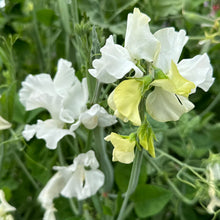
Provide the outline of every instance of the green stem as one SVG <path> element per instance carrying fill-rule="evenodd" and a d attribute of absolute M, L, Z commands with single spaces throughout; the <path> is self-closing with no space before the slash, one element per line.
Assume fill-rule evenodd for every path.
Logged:
<path fill-rule="evenodd" d="M 3 162 L 4 154 L 4 142 L 0 144 L 0 173 L 1 171 Z M 4 137 L 2 133 L 2 140 L 4 140 Z"/>
<path fill-rule="evenodd" d="M 27 177 L 33 185 L 35 188 L 35 189 L 39 190 L 39 186 L 38 185 L 35 181 L 33 177 L 31 175 L 27 169 L 24 165 L 23 163 L 14 151 L 12 152 L 14 156 L 16 161 L 21 168 L 23 170 Z"/>
<path fill-rule="evenodd" d="M 104 129 L 100 127 L 96 127 L 94 130 L 95 144 L 95 151 L 98 159 L 100 163 L 101 168 L 103 171 L 105 175 L 105 182 L 104 189 L 107 193 L 108 192 L 112 189 L 114 179 L 113 168 L 108 156 L 106 149 L 106 143 L 104 140 Z"/>
<path fill-rule="evenodd" d="M 38 47 L 39 55 L 39 59 L 41 66 L 41 70 L 43 70 L 45 66 L 44 60 L 44 56 L 43 47 L 40 39 L 40 35 L 39 33 L 37 21 L 35 8 L 37 7 L 35 6 L 34 5 L 33 16 L 33 26 L 35 34 L 37 47 Z"/>
<path fill-rule="evenodd" d="M 220 93 L 219 93 L 212 102 L 200 115 L 202 117 L 203 116 L 212 110 L 220 100 Z"/>
<path fill-rule="evenodd" d="M 127 204 L 130 196 L 135 190 L 138 183 L 141 166 L 142 162 L 143 154 L 143 150 L 139 151 L 138 148 L 136 151 L 135 158 L 133 163 L 130 177 L 127 191 L 125 195 L 125 197 L 118 217 L 117 220 L 121 220 L 124 219 L 124 214 L 126 211 Z"/>
<path fill-rule="evenodd" d="M 179 190 L 171 180 L 166 175 L 165 178 L 167 182 L 171 187 L 175 193 L 181 200 L 182 201 L 187 204 L 190 205 L 196 204 L 194 203 L 198 200 L 197 199 L 195 196 L 193 200 L 191 200 L 185 197 Z"/>
<path fill-rule="evenodd" d="M 171 187 L 175 193 L 181 200 L 187 204 L 191 205 L 195 203 L 197 201 L 196 197 L 192 200 L 189 199 L 184 196 L 175 185 L 170 179 L 157 165 L 154 160 L 152 160 L 147 154 L 145 155 L 152 166 L 161 174 L 165 177 L 165 179 L 167 182 Z"/>
<path fill-rule="evenodd" d="M 162 155 L 172 160 L 176 163 L 183 167 L 185 167 L 189 169 L 190 170 L 195 170 L 193 171 L 197 170 L 196 171 L 204 172 L 205 169 L 192 166 L 189 166 L 189 165 L 182 162 L 172 156 L 157 148 L 156 147 L 156 151 L 160 153 Z"/>

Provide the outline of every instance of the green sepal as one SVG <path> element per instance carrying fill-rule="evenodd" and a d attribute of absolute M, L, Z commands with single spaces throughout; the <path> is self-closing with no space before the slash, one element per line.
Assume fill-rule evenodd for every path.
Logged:
<path fill-rule="evenodd" d="M 154 67 L 153 66 L 154 72 L 154 77 L 155 81 L 157 79 L 168 79 L 168 77 L 160 68 Z"/>

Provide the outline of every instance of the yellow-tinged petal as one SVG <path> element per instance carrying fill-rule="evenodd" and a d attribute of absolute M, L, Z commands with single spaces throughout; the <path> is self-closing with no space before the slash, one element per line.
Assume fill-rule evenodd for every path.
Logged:
<path fill-rule="evenodd" d="M 113 154 L 113 161 L 118 161 L 122 163 L 126 163 L 127 164 L 133 162 L 134 158 L 134 148 L 136 143 L 134 140 L 130 140 L 129 137 L 130 136 L 122 136 L 116 133 L 112 132 L 111 134 L 106 137 L 105 138 L 106 141 L 110 141 L 114 147 Z"/>
<path fill-rule="evenodd" d="M 113 97 L 114 97 L 114 89 L 111 94 L 109 96 L 107 101 L 109 106 L 113 111 L 114 109 L 114 114 L 116 117 L 121 119 L 122 121 L 127 122 L 128 122 L 128 119 L 119 113 L 117 109 L 116 110 L 116 105 L 115 105 Z"/>
<path fill-rule="evenodd" d="M 167 79 L 163 79 L 155 80 L 150 84 L 153 86 L 155 86 L 160 87 L 169 92 L 186 97 L 188 97 L 191 92 L 191 90 L 195 88 L 195 84 L 192 82 L 187 80 L 183 77 L 180 74 L 175 63 L 172 60 L 171 62 L 171 68 L 168 75 L 169 78 Z"/>
<path fill-rule="evenodd" d="M 114 103 L 117 110 L 119 114 L 131 121 L 134 125 L 139 126 L 141 125 L 141 121 L 139 113 L 139 104 L 141 100 L 141 91 L 143 84 L 143 83 L 134 79 L 128 79 L 130 80 L 125 80 L 122 82 L 115 88 L 113 96 Z"/>

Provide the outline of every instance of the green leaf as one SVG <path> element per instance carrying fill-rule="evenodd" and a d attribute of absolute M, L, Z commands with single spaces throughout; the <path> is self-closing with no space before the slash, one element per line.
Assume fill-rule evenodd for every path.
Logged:
<path fill-rule="evenodd" d="M 53 10 L 49 9 L 42 9 L 40 10 L 39 10 L 36 12 L 37 20 L 43 24 L 47 26 L 50 26 L 52 24 L 54 17 L 55 19 L 55 14 Z"/>
<path fill-rule="evenodd" d="M 135 204 L 134 208 L 137 215 L 141 218 L 145 218 L 156 214 L 160 212 L 169 201 L 172 195 L 170 191 L 159 186 L 151 185 L 142 185 L 138 186 L 135 192 L 132 196 L 131 198 L 134 202 Z"/>
<path fill-rule="evenodd" d="M 184 11 L 183 14 L 184 18 L 189 22 L 191 23 L 189 24 L 198 24 L 203 25 L 201 24 L 205 25 L 204 24 L 213 26 L 215 21 L 213 20 L 215 19 L 210 18 L 210 17 L 198 14 L 197 13 Z"/>
<path fill-rule="evenodd" d="M 182 0 L 168 0 L 164 1 L 158 0 L 151 0 L 152 7 L 156 9 L 153 15 L 156 17 L 165 17 L 169 15 L 174 15 L 178 14 L 180 10 L 181 10 L 183 5 Z"/>

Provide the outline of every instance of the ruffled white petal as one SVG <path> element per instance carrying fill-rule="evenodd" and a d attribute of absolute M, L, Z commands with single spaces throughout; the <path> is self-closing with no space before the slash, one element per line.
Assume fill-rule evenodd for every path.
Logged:
<path fill-rule="evenodd" d="M 53 81 L 56 89 L 59 95 L 60 95 L 63 97 L 65 97 L 66 94 L 71 87 L 72 87 L 76 80 L 75 71 L 73 67 L 72 69 L 72 63 L 68 61 L 63 59 L 59 59 L 57 68 L 57 72 L 55 76 Z"/>
<path fill-rule="evenodd" d="M 64 187 L 61 192 L 62 195 L 69 198 L 74 197 L 75 197 L 79 200 L 82 200 L 87 198 L 95 194 L 100 187 L 104 184 L 104 175 L 101 171 L 97 170 L 97 169 L 99 165 L 94 153 L 95 152 L 91 150 L 86 153 L 83 153 L 79 155 L 74 159 L 73 164 L 74 165 L 69 166 L 69 170 L 73 172 L 71 176 Z M 90 170 L 85 170 L 84 167 L 90 168 Z"/>
<path fill-rule="evenodd" d="M 19 95 L 21 103 L 25 106 L 26 110 L 32 110 L 40 107 L 47 108 L 47 106 L 45 106 L 45 102 L 42 106 L 41 103 L 35 101 L 36 98 L 42 96 L 46 95 L 45 94 L 49 95 L 54 96 L 55 92 L 55 90 L 53 82 L 49 74 L 39 74 L 34 76 L 32 75 L 28 75 L 25 80 L 25 81 L 22 82 L 22 87 L 19 92 Z"/>
<path fill-rule="evenodd" d="M 125 38 L 125 48 L 127 48 L 131 57 L 134 59 L 138 60 L 143 59 L 149 62 L 153 61 L 157 52 L 158 51 L 160 47 L 160 43 L 159 42 L 150 31 L 149 24 L 150 18 L 146 15 L 140 12 L 139 8 L 135 8 L 133 12 L 128 14 L 127 25 L 126 33 Z"/>
<path fill-rule="evenodd" d="M 131 58 L 127 49 L 119 45 L 114 43 L 112 34 L 106 41 L 106 44 L 101 49 L 102 57 L 99 59 L 95 59 L 92 64 L 94 68 L 95 69 L 89 69 L 89 73 L 96 78 L 101 82 L 106 83 L 112 83 L 119 79 L 123 78 L 131 69 L 134 69 L 135 73 L 135 77 L 141 77 L 143 74 L 141 70 L 136 66 Z"/>
<path fill-rule="evenodd" d="M 169 69 L 170 69 L 171 61 L 172 60 L 176 63 L 177 63 L 181 54 L 182 50 L 188 39 L 184 30 L 181 30 L 178 32 L 175 31 L 174 28 L 165 28 L 157 31 L 154 35 L 160 42 L 161 46 L 161 48 L 158 56 L 154 62 L 154 65 L 159 68 L 163 70 L 164 73 L 168 73 Z"/>
<path fill-rule="evenodd" d="M 188 99 L 184 97 L 179 95 L 177 96 L 174 94 L 166 91 L 158 87 L 155 87 L 154 91 L 149 94 L 146 101 L 146 109 L 150 116 L 156 120 L 161 122 L 174 121 L 178 120 L 181 116 L 183 114 L 190 111 L 190 110 L 194 108 L 194 105 Z"/>
<path fill-rule="evenodd" d="M 79 165 L 81 165 L 87 167 L 91 167 L 91 169 L 97 169 L 99 166 L 99 164 L 95 156 L 95 155 L 94 151 L 91 150 L 86 153 L 83 153 L 79 154 L 75 159 L 74 158 L 73 165 L 77 167 Z"/>
<path fill-rule="evenodd" d="M 10 123 L 0 116 L 0 130 L 2 130 L 7 129 L 11 127 L 11 123 Z"/>
<path fill-rule="evenodd" d="M 65 122 L 68 123 L 73 123 L 75 119 L 78 119 L 79 115 L 86 110 L 86 106 L 88 99 L 88 91 L 87 82 L 86 78 L 83 78 L 82 83 L 77 79 L 76 78 L 75 83 L 68 92 L 67 96 L 64 98 L 63 102 L 63 106 L 60 111 L 60 119 Z"/>
<path fill-rule="evenodd" d="M 50 149 L 55 149 L 57 146 L 58 141 L 62 139 L 64 136 L 69 135 L 75 137 L 75 135 L 71 129 L 62 129 L 63 125 L 63 123 L 59 121 L 51 119 L 49 119 L 45 121 L 38 120 L 36 125 L 26 125 L 24 130 L 22 134 L 25 138 L 26 140 L 30 140 L 35 134 L 38 139 L 44 139 L 46 143 L 46 147 Z"/>
<path fill-rule="evenodd" d="M 212 77 L 213 73 L 213 71 L 209 58 L 207 54 L 202 54 L 204 55 L 198 55 L 191 59 L 183 59 L 177 66 L 180 73 L 183 77 L 192 82 L 198 87 L 202 88 L 204 91 L 208 91 L 209 87 L 210 88 L 214 81 L 214 78 Z M 195 92 L 195 90 L 192 91 Z"/>
<path fill-rule="evenodd" d="M 81 114 L 79 119 L 86 128 L 90 129 L 94 129 L 96 126 L 105 127 L 109 126 L 116 123 L 117 122 L 116 117 L 109 114 L 107 112 L 104 108 L 97 104 L 95 104 L 88 110 Z"/>

